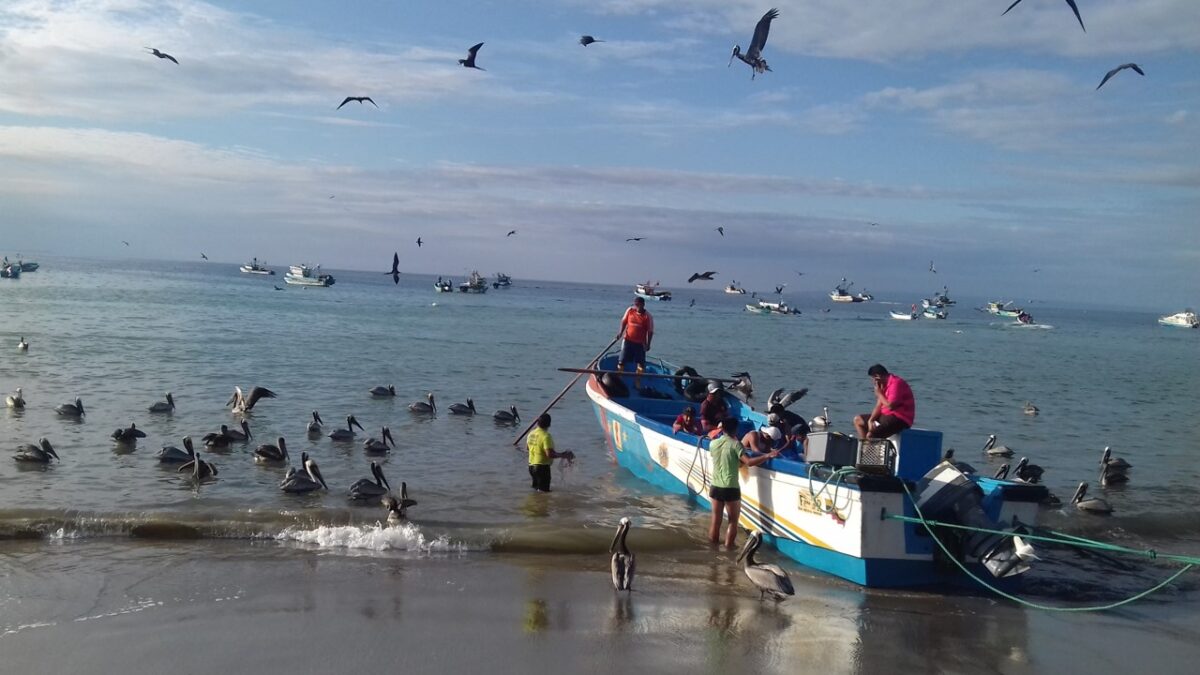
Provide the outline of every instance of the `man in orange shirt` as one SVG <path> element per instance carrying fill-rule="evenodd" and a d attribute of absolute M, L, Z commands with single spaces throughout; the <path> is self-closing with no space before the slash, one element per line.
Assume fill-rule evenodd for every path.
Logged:
<path fill-rule="evenodd" d="M 626 310 L 621 322 L 620 334 L 623 338 L 623 344 L 617 367 L 618 370 L 623 370 L 626 363 L 631 362 L 636 364 L 636 370 L 639 374 L 644 370 L 646 353 L 650 348 L 654 330 L 652 316 L 645 308 L 645 300 L 637 296 L 634 301 L 634 305 Z"/>

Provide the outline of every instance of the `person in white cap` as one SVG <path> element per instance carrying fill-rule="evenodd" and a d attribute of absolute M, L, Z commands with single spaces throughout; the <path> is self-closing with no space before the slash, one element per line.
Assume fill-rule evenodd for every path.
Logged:
<path fill-rule="evenodd" d="M 752 430 L 745 434 L 741 440 L 742 445 L 756 455 L 768 454 L 777 449 L 781 448 L 783 435 L 779 429 L 773 426 L 763 426 L 756 430 Z"/>

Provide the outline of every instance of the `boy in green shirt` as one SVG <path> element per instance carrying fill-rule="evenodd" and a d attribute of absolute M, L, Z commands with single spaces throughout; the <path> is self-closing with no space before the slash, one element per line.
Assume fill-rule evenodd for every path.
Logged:
<path fill-rule="evenodd" d="M 553 459 L 563 457 L 570 459 L 575 455 L 570 451 L 559 453 L 554 448 L 554 441 L 548 431 L 551 424 L 551 415 L 543 414 L 537 419 L 537 427 L 527 436 L 527 444 L 529 455 L 529 471 L 532 481 L 532 487 L 535 491 L 544 492 L 550 492 L 551 472 L 551 464 Z"/>
<path fill-rule="evenodd" d="M 746 456 L 744 448 L 737 437 L 738 419 L 726 416 L 720 423 L 722 433 L 721 437 L 711 442 L 709 449 L 712 465 L 712 479 L 709 494 L 712 504 L 712 512 L 709 531 L 709 541 L 716 545 L 719 541 L 723 514 L 727 514 L 729 519 L 724 545 L 731 550 L 735 545 L 740 514 L 741 498 L 739 483 L 739 470 L 742 465 L 749 467 L 760 465 L 779 455 L 779 449 L 753 457 Z"/>

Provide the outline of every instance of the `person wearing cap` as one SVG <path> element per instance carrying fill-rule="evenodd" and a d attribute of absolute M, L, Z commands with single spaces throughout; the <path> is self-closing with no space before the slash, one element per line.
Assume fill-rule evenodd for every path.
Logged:
<path fill-rule="evenodd" d="M 867 371 L 873 381 L 876 403 L 870 415 L 860 414 L 853 419 L 859 439 L 872 439 L 887 438 L 911 427 L 915 420 L 915 399 L 909 384 L 897 375 L 891 374 L 882 364 L 874 364 Z"/>
<path fill-rule="evenodd" d="M 773 426 L 766 425 L 757 429 L 749 431 L 742 437 L 741 442 L 744 447 L 756 455 L 766 454 L 783 447 L 783 434 L 780 429 Z"/>
<path fill-rule="evenodd" d="M 645 300 L 641 297 L 635 297 L 633 306 L 627 309 L 621 321 L 619 336 L 623 338 L 623 343 L 616 370 L 625 370 L 625 363 L 634 363 L 639 374 L 645 369 L 645 354 L 649 351 L 654 331 L 653 319 L 651 315 L 645 308 Z"/>
<path fill-rule="evenodd" d="M 724 399 L 723 388 L 719 382 L 714 381 L 709 383 L 707 396 L 701 404 L 700 412 L 702 432 L 712 434 L 719 434 L 720 423 L 729 413 L 728 405 Z"/>
<path fill-rule="evenodd" d="M 699 421 L 695 415 L 695 408 L 692 406 L 687 406 L 676 418 L 673 424 L 673 430 L 676 434 L 682 432 L 697 435 L 703 434 L 703 429 Z"/>
<path fill-rule="evenodd" d="M 739 479 L 739 470 L 741 466 L 751 467 L 760 465 L 779 455 L 778 450 L 752 457 L 746 454 L 744 447 L 737 439 L 738 419 L 726 416 L 719 424 L 722 435 L 711 443 L 709 448 L 712 470 L 712 478 L 709 492 L 712 508 L 709 531 L 709 541 L 715 545 L 719 542 L 723 514 L 729 518 L 724 544 L 731 549 L 735 546 L 741 507 L 741 497 Z"/>

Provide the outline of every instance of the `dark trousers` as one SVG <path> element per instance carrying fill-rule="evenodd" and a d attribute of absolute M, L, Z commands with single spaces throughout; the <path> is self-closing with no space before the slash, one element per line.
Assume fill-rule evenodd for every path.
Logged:
<path fill-rule="evenodd" d="M 532 488 L 539 491 L 546 492 L 550 492 L 551 474 L 551 466 L 547 464 L 545 465 L 529 465 L 529 471 L 532 481 Z"/>

